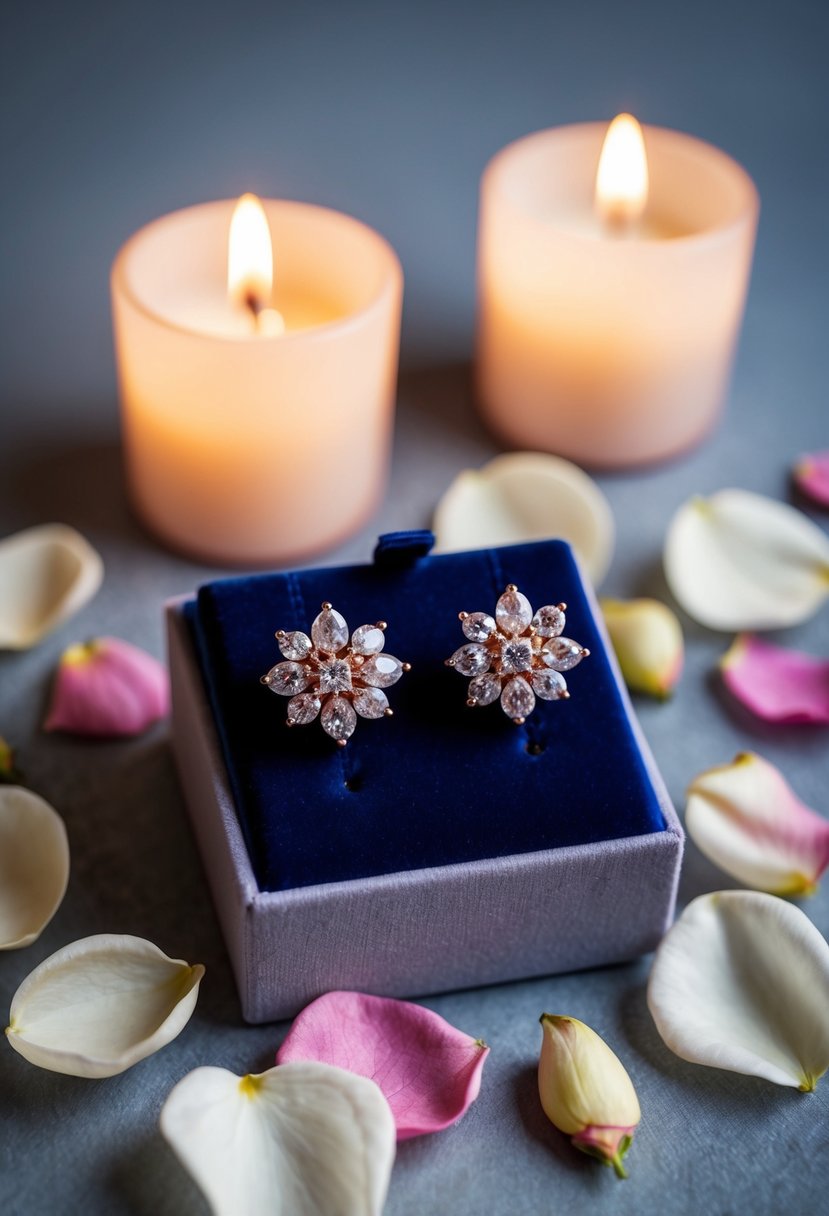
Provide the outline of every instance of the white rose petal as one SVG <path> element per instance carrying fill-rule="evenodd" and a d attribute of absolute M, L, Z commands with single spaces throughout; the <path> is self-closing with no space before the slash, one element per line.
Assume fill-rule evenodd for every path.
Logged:
<path fill-rule="evenodd" d="M 667 532 L 664 554 L 665 577 L 676 600 L 691 617 L 709 628 L 728 631 L 765 630 L 794 625 L 813 615 L 829 594 L 829 537 L 803 513 L 786 504 L 739 489 L 725 489 L 709 497 L 688 500 L 676 513 Z"/>
<path fill-rule="evenodd" d="M 50 524 L 30 528 L 0 541 L 0 649 L 23 650 L 34 645 L 63 621 L 83 607 L 97 593 L 103 578 L 103 564 L 99 555 L 77 531 L 65 525 Z"/>
<path fill-rule="evenodd" d="M 540 453 L 520 452 L 498 456 L 479 470 L 465 470 L 456 477 L 437 505 L 433 523 L 437 550 L 447 552 L 557 538 L 570 542 L 594 584 L 598 585 L 606 574 L 612 556 L 615 530 L 611 507 L 595 482 L 577 466 L 561 458 Z"/>
<path fill-rule="evenodd" d="M 200 1067 L 182 1079 L 171 1092 L 161 1112 L 161 1131 L 207 1198 L 214 1216 L 379 1216 L 384 1204 L 395 1154 L 395 1122 L 386 1099 L 373 1081 L 328 1064 L 306 1061 L 283 1064 L 257 1076 L 240 1077 L 219 1067 Z"/>
<path fill-rule="evenodd" d="M 829 1066 L 829 945 L 803 912 L 779 897 L 753 891 L 729 891 L 700 896 L 689 905 L 658 947 L 648 986 L 648 1004 L 658 1030 L 668 1047 L 684 1060 L 759 1077 L 781 1085 L 811 1090 Z"/>
<path fill-rule="evenodd" d="M 31 1063 L 52 1071 L 84 1077 L 105 1077 L 118 1074 L 170 1042 L 181 1032 L 193 1012 L 204 967 L 168 958 L 156 945 L 141 938 L 123 935 L 96 935 L 69 944 L 45 960 L 23 982 L 12 999 L 10 1024 L 5 1033 L 11 1046 Z"/>
<path fill-rule="evenodd" d="M 69 850 L 66 832 L 62 819 L 50 805 L 37 795 L 21 787 L 0 787 L 0 950 L 24 947 L 34 942 L 52 918 L 64 897 L 69 877 Z"/>

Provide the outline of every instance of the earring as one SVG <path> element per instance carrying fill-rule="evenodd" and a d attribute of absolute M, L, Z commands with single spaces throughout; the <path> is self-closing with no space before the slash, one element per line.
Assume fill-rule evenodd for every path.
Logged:
<path fill-rule="evenodd" d="M 290 697 L 286 723 L 290 727 L 312 723 L 319 715 L 323 730 L 341 746 L 345 746 L 356 727 L 357 715 L 370 720 L 393 715 L 384 689 L 396 683 L 411 666 L 384 652 L 386 622 L 359 626 L 350 637 L 345 618 L 326 601 L 311 627 L 310 637 L 304 632 L 279 630 L 274 634 L 285 662 L 278 663 L 259 680 L 273 692 Z"/>
<path fill-rule="evenodd" d="M 467 641 L 445 663 L 470 679 L 467 703 L 471 707 L 489 705 L 499 698 L 503 712 L 519 726 L 535 709 L 537 697 L 543 700 L 567 699 L 570 695 L 562 673 L 570 670 L 591 652 L 563 635 L 566 604 L 546 605 L 534 613 L 529 601 L 514 584 L 509 584 L 497 603 L 494 617 L 484 612 L 458 613 Z"/>

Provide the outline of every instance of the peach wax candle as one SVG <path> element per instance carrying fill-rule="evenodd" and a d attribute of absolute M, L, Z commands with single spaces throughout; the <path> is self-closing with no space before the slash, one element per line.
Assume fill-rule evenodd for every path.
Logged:
<path fill-rule="evenodd" d="M 128 477 L 135 508 L 149 527 L 170 545 L 210 562 L 246 565 L 276 564 L 308 556 L 345 538 L 369 515 L 383 490 L 388 461 L 398 358 L 402 273 L 395 252 L 377 233 L 350 217 L 317 206 L 245 196 L 242 200 L 199 205 L 162 217 L 133 236 L 117 255 L 112 274 L 113 316 Z"/>
<path fill-rule="evenodd" d="M 725 396 L 748 285 L 759 205 L 755 187 L 745 171 L 723 152 L 690 136 L 650 126 L 642 130 L 631 116 L 620 116 L 608 131 L 602 123 L 579 124 L 535 133 L 501 150 L 488 165 L 482 179 L 479 237 L 478 394 L 485 418 L 513 445 L 552 451 L 588 465 L 603 467 L 634 465 L 670 457 L 698 441 L 713 426 Z"/>

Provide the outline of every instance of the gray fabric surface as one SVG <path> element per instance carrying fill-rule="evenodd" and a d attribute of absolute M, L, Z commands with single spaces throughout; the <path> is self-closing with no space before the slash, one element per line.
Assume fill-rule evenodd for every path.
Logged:
<path fill-rule="evenodd" d="M 91 1083 L 38 1071 L 5 1047 L 0 1052 L 0 1208 L 11 1216 L 196 1216 L 205 1206 L 157 1133 L 158 1110 L 174 1082 L 205 1062 L 244 1072 L 269 1066 L 285 1026 L 243 1026 L 228 962 L 177 786 L 165 728 L 128 743 L 91 744 L 40 733 L 55 658 L 68 642 L 104 631 L 162 653 L 161 601 L 217 573 L 162 551 L 136 526 L 125 506 L 119 459 L 105 273 L 117 246 L 137 225 L 176 206 L 253 188 L 350 209 L 387 234 L 401 254 L 407 278 L 399 423 L 391 488 L 374 522 L 331 559 L 368 559 L 376 532 L 426 523 L 438 495 L 460 467 L 478 464 L 496 450 L 470 408 L 467 361 L 471 347 L 476 186 L 485 159 L 509 139 L 539 126 L 633 110 L 647 120 L 690 130 L 735 154 L 756 178 L 763 202 L 755 273 L 730 406 L 723 429 L 687 459 L 653 471 L 600 478 L 616 513 L 620 538 L 606 593 L 666 595 L 659 558 L 667 518 L 686 496 L 732 484 L 787 498 L 789 462 L 801 451 L 828 445 L 829 344 L 825 342 L 829 109 L 824 61 L 829 11 L 819 3 L 696 3 L 447 5 L 220 5 L 21 6 L 4 31 L 4 83 L 11 98 L 0 147 L 7 190 L 2 206 L 0 454 L 0 533 L 51 518 L 75 524 L 101 549 L 108 569 L 104 589 L 81 615 L 29 654 L 0 656 L 0 731 L 17 743 L 30 783 L 59 809 L 68 825 L 74 867 L 66 901 L 41 939 L 27 950 L 0 955 L 0 996 L 6 1008 L 17 985 L 38 962 L 67 941 L 99 931 L 135 932 L 208 969 L 194 1019 L 176 1043 L 117 1079 Z M 811 1096 L 681 1063 L 661 1044 L 645 1007 L 646 960 L 631 965 L 444 996 L 426 1003 L 492 1046 L 480 1099 L 457 1129 L 401 1146 L 387 1207 L 390 1216 L 568 1213 L 773 1216 L 826 1210 L 828 1080 Z M 685 622 L 689 661 L 677 697 L 668 705 L 637 703 L 643 726 L 677 807 L 692 775 L 749 747 L 781 766 L 803 801 L 829 813 L 829 749 L 826 730 L 763 727 L 727 700 L 712 669 L 729 641 Z M 628 1065 L 645 1113 L 625 1185 L 575 1151 L 547 1125 L 537 1103 L 534 1073 L 542 1009 L 581 1017 L 607 1037 Z M 689 846 L 680 891 L 683 900 L 730 883 Z M 779 639 L 815 653 L 829 654 L 829 610 Z M 822 932 L 829 931 L 829 895 L 824 891 L 804 906 Z"/>

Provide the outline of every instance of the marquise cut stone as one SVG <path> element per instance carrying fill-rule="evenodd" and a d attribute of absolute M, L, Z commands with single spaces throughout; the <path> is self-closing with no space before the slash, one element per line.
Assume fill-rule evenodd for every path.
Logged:
<path fill-rule="evenodd" d="M 490 615 L 484 612 L 475 612 L 467 615 L 462 622 L 462 629 L 465 636 L 473 643 L 485 643 L 495 632 L 497 627 L 495 619 Z"/>
<path fill-rule="evenodd" d="M 561 634 L 565 626 L 565 614 L 557 605 L 546 605 L 538 609 L 532 620 L 532 625 L 536 633 L 542 637 L 556 637 Z"/>
<path fill-rule="evenodd" d="M 490 666 L 492 657 L 488 649 L 482 645 L 471 643 L 457 649 L 451 657 L 450 663 L 457 671 L 466 676 L 475 676 L 487 671 Z"/>
<path fill-rule="evenodd" d="M 503 593 L 496 604 L 496 621 L 501 631 L 509 635 L 521 634 L 526 630 L 532 621 L 533 611 L 529 601 L 521 592 L 508 590 Z"/>
<path fill-rule="evenodd" d="M 295 662 L 282 662 L 273 667 L 268 674 L 270 678 L 267 686 L 275 693 L 285 696 L 293 696 L 303 691 L 309 683 L 309 676 L 301 665 Z"/>
<path fill-rule="evenodd" d="M 304 725 L 314 721 L 320 711 L 321 703 L 318 697 L 310 693 L 301 693 L 292 698 L 288 705 L 288 720 L 299 725 Z"/>
<path fill-rule="evenodd" d="M 529 640 L 521 638 L 510 638 L 503 641 L 501 645 L 501 670 L 505 673 L 517 673 L 531 670 L 533 665 L 533 653 L 532 646 Z"/>
<path fill-rule="evenodd" d="M 389 706 L 388 698 L 380 687 L 367 687 L 356 690 L 353 699 L 353 705 L 357 713 L 365 719 L 377 719 L 382 717 Z"/>
<path fill-rule="evenodd" d="M 565 637 L 555 637 L 546 642 L 542 651 L 542 657 L 545 664 L 557 671 L 563 672 L 571 670 L 583 659 L 582 648 L 577 642 Z"/>
<path fill-rule="evenodd" d="M 385 641 L 384 632 L 375 625 L 366 624 L 357 628 L 352 635 L 351 643 L 355 653 L 367 656 L 376 654 L 382 651 Z"/>
<path fill-rule="evenodd" d="M 347 644 L 349 635 L 348 627 L 344 617 L 333 608 L 329 609 L 325 608 L 314 620 L 311 630 L 311 636 L 315 647 L 326 653 L 333 654 L 338 652 Z"/>
<path fill-rule="evenodd" d="M 532 677 L 532 686 L 536 695 L 543 700 L 553 700 L 561 698 L 567 691 L 566 681 L 558 671 L 548 668 L 534 670 Z"/>
<path fill-rule="evenodd" d="M 468 689 L 468 696 L 470 700 L 481 706 L 486 706 L 497 700 L 501 692 L 501 678 L 495 673 L 484 673 L 471 680 Z"/>
<path fill-rule="evenodd" d="M 308 635 L 300 631 L 290 631 L 278 640 L 279 650 L 286 660 L 302 660 L 306 658 L 312 649 L 312 643 Z"/>
<path fill-rule="evenodd" d="M 350 690 L 352 686 L 352 674 L 350 664 L 344 659 L 333 659 L 326 662 L 321 663 L 318 675 L 320 692 L 324 694 L 341 692 Z"/>
<path fill-rule="evenodd" d="M 321 723 L 324 730 L 334 739 L 338 741 L 345 741 L 353 734 L 356 727 L 356 713 L 351 703 L 343 697 L 335 696 L 326 701 L 321 713 Z"/>
<path fill-rule="evenodd" d="M 529 683 L 520 675 L 507 682 L 501 695 L 501 706 L 505 713 L 512 719 L 525 718 L 531 714 L 535 706 L 535 695 Z"/>
<path fill-rule="evenodd" d="M 381 653 L 370 658 L 361 667 L 359 673 L 360 680 L 367 685 L 382 688 L 388 687 L 396 683 L 401 677 L 403 673 L 402 663 L 392 655 Z"/>

